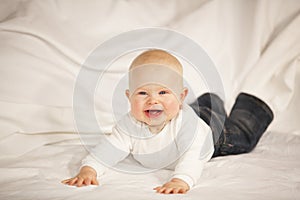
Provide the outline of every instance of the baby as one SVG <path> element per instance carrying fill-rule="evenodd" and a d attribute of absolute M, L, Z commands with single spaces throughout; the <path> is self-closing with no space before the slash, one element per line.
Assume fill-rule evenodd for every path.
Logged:
<path fill-rule="evenodd" d="M 101 176 L 105 171 L 108 166 L 112 167 L 124 159 L 130 154 L 142 165 L 147 168 L 154 169 L 166 168 L 174 170 L 172 176 L 163 184 L 154 188 L 155 192 L 169 194 L 185 193 L 193 187 L 201 175 L 204 164 L 211 159 L 214 152 L 214 146 L 213 139 L 210 127 L 200 118 L 196 114 L 193 109 L 183 102 L 189 91 L 183 85 L 183 70 L 179 61 L 173 56 L 165 51 L 159 50 L 149 50 L 136 57 L 132 63 L 129 70 L 129 88 L 126 93 L 130 103 L 130 112 L 121 119 L 114 127 L 111 134 L 105 136 L 91 152 L 95 156 L 89 155 L 82 161 L 82 165 L 79 172 L 75 177 L 62 181 L 62 183 L 79 187 L 85 185 L 98 185 L 97 177 Z"/>
<path fill-rule="evenodd" d="M 111 134 L 102 138 L 99 143 L 82 162 L 82 166 L 79 173 L 73 178 L 62 181 L 64 184 L 80 186 L 87 185 L 98 185 L 97 177 L 102 175 L 107 167 L 112 167 L 124 159 L 130 154 L 142 165 L 147 168 L 154 169 L 168 168 L 174 170 L 172 176 L 163 185 L 153 188 L 159 193 L 171 194 L 185 193 L 193 187 L 201 175 L 204 164 L 212 157 L 247 153 L 253 150 L 261 137 L 273 119 L 273 112 L 264 101 L 253 95 L 240 92 L 228 116 L 224 108 L 224 102 L 214 93 L 205 93 L 189 106 L 183 102 L 188 93 L 187 89 L 183 87 L 182 67 L 179 61 L 172 55 L 162 50 L 150 50 L 141 54 L 132 62 L 129 72 L 129 88 L 126 92 L 131 108 L 130 112 L 121 119 L 114 127 Z"/>

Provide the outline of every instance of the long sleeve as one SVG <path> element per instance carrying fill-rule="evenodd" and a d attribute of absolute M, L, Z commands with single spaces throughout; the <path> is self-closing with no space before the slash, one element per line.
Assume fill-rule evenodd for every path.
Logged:
<path fill-rule="evenodd" d="M 89 166 L 93 168 L 97 172 L 97 176 L 99 176 L 103 174 L 107 168 L 108 167 L 112 167 L 124 159 L 129 155 L 131 147 L 130 137 L 127 135 L 120 133 L 115 127 L 110 135 L 103 135 L 100 139 L 98 144 L 92 149 L 91 149 L 90 153 L 86 158 L 82 160 L 82 164 L 81 167 L 85 166 Z"/>
<path fill-rule="evenodd" d="M 210 128 L 201 120 L 199 118 L 198 123 L 197 133 L 193 142 L 189 149 L 187 150 L 179 160 L 175 168 L 172 178 L 178 178 L 184 180 L 191 188 L 197 182 L 201 175 L 205 163 L 210 160 L 213 154 L 214 150 L 213 140 Z"/>

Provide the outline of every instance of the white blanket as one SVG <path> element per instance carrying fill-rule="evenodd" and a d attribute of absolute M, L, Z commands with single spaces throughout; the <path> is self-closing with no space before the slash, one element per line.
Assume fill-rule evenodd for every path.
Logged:
<path fill-rule="evenodd" d="M 217 0 L 208 1 L 202 0 L 134 1 L 50 1 L 40 1 L 2 0 L 0 7 L 0 151 L 0 199 L 100 199 L 202 199 L 298 199 L 300 195 L 300 132 L 298 113 L 300 113 L 300 3 L 296 0 L 261 1 Z M 208 163 L 198 184 L 187 195 L 158 195 L 151 189 L 162 184 L 171 172 L 167 170 L 162 170 L 149 174 L 136 175 L 110 171 L 100 180 L 101 187 L 74 188 L 62 185 L 60 181 L 76 174 L 81 160 L 87 153 L 77 134 L 72 105 L 73 91 L 77 76 L 82 65 L 95 48 L 104 42 L 124 32 L 146 27 L 160 27 L 176 31 L 191 39 L 205 50 L 214 63 L 223 83 L 226 109 L 230 110 L 238 93 L 243 91 L 256 95 L 266 101 L 274 111 L 275 117 L 271 125 L 261 139 L 256 149 L 248 154 L 215 158 Z M 96 105 L 99 122 L 108 133 L 114 121 L 111 101 L 112 95 L 103 90 L 99 91 L 101 99 Z M 113 87 L 126 72 L 129 63 L 136 54 L 134 52 L 116 60 L 108 70 L 109 78 L 105 84 Z M 196 91 L 196 96 L 206 91 L 199 86 L 200 90 Z M 193 86 L 197 87 L 198 82 L 192 82 Z M 123 164 L 131 164 L 129 159 Z"/>

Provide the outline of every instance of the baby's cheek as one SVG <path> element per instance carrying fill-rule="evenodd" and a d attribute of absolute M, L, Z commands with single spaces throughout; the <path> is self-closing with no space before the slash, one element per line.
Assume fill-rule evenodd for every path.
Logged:
<path fill-rule="evenodd" d="M 167 116 L 169 117 L 167 118 L 172 118 L 176 116 L 178 113 L 180 109 L 180 104 L 176 103 L 171 103 L 173 104 L 169 104 L 167 111 L 168 110 Z"/>
<path fill-rule="evenodd" d="M 175 101 L 175 99 L 173 100 L 168 102 L 168 107 L 173 110 L 178 110 L 180 108 L 181 102 L 176 99 Z"/>
<path fill-rule="evenodd" d="M 131 113 L 134 117 L 138 119 L 141 118 L 142 114 L 143 114 L 143 110 L 140 106 L 136 105 L 131 105 Z"/>

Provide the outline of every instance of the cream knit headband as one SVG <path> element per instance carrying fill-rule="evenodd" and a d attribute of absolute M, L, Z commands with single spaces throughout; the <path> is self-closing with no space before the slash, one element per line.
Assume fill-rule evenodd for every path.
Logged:
<path fill-rule="evenodd" d="M 182 92 L 183 88 L 183 81 L 182 74 L 181 74 L 170 67 L 166 66 L 167 65 L 151 64 L 143 64 L 145 65 L 136 66 L 129 71 L 129 87 L 130 95 L 132 95 L 136 89 L 137 89 L 142 86 L 149 84 L 158 84 L 171 90 L 174 94 L 178 95 Z"/>

